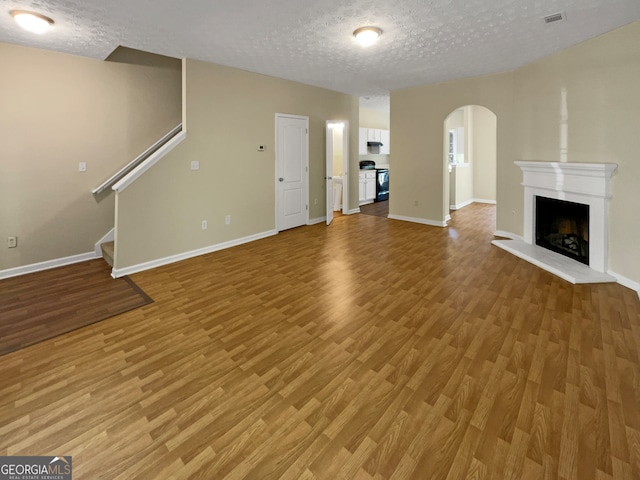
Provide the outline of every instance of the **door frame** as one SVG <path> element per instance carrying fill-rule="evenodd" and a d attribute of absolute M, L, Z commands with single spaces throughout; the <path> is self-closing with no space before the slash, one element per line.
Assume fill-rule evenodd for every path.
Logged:
<path fill-rule="evenodd" d="M 307 155 L 303 181 L 306 194 L 305 202 L 306 206 L 305 224 L 309 225 L 309 159 L 310 155 L 309 150 L 309 116 L 304 116 L 291 114 L 275 113 L 275 147 L 274 151 L 275 155 L 274 162 L 274 176 L 275 210 L 275 228 L 277 232 L 281 232 L 280 225 L 280 218 L 279 214 L 280 210 L 279 174 L 278 170 L 279 150 L 280 149 L 278 137 L 280 121 L 281 118 L 293 118 L 305 121 L 306 131 L 307 132 L 306 139 L 307 144 L 306 153 Z"/>
<path fill-rule="evenodd" d="M 342 147 L 343 169 L 342 202 L 342 213 L 346 215 L 349 211 L 348 203 L 349 195 L 348 185 L 349 179 L 349 122 L 345 120 L 335 120 L 331 121 L 326 121 L 326 162 L 325 185 L 326 194 L 325 199 L 327 226 L 331 223 L 330 221 L 333 217 L 333 200 L 332 190 L 333 186 L 332 178 L 333 176 L 333 129 L 336 124 L 342 124 Z"/>

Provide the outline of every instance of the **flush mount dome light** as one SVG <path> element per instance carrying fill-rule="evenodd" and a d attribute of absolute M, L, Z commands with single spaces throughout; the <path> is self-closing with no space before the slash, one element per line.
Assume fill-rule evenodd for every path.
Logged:
<path fill-rule="evenodd" d="M 49 29 L 54 23 L 53 19 L 37 13 L 20 10 L 12 10 L 10 13 L 18 25 L 27 30 L 33 33 L 42 34 L 49 30 Z"/>
<path fill-rule="evenodd" d="M 372 45 L 378 38 L 382 34 L 382 30 L 380 28 L 371 26 L 367 26 L 356 29 L 353 34 L 356 39 L 362 46 L 366 47 Z"/>

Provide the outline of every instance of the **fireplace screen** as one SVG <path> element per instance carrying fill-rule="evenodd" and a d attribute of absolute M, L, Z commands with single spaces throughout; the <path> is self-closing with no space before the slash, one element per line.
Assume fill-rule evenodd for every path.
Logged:
<path fill-rule="evenodd" d="M 589 264 L 589 206 L 571 202 L 536 196 L 535 235 L 537 245 L 564 255 L 587 265 Z"/>

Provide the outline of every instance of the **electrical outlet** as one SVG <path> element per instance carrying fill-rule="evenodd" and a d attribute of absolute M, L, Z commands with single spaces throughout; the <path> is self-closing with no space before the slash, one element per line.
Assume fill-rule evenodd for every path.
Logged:
<path fill-rule="evenodd" d="M 258 147 L 258 151 L 260 152 L 264 152 L 265 150 L 265 145 L 259 145 Z"/>
<path fill-rule="evenodd" d="M 226 215 L 225 220 L 225 224 L 228 225 L 231 223 L 231 215 Z"/>
<path fill-rule="evenodd" d="M 7 247 L 10 248 L 16 248 L 17 246 L 17 237 L 13 236 L 9 236 L 7 239 Z"/>
<path fill-rule="evenodd" d="M 79 162 L 79 172 L 86 172 L 87 170 L 87 163 L 85 162 Z"/>
<path fill-rule="evenodd" d="M 191 161 L 191 170 L 199 170 L 199 161 L 195 160 L 196 161 Z"/>
<path fill-rule="evenodd" d="M 314 200 L 314 204 L 317 205 L 318 204 L 318 200 L 316 197 Z"/>
<path fill-rule="evenodd" d="M 206 230 L 208 227 L 208 225 L 207 220 L 203 220 L 202 223 L 202 230 Z"/>

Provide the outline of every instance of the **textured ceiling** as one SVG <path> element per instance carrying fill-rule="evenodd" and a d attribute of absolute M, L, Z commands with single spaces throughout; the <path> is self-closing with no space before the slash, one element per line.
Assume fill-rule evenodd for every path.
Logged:
<path fill-rule="evenodd" d="M 104 59 L 119 45 L 168 56 L 194 58 L 323 87 L 355 95 L 371 97 L 362 104 L 374 109 L 389 104 L 385 97 L 389 91 L 406 87 L 510 70 L 640 18 L 640 0 L 284 0 L 236 0 L 228 2 L 201 0 L 2 0 L 0 10 L 0 41 Z M 55 28 L 42 37 L 21 31 L 8 14 L 11 9 L 28 9 L 47 15 L 55 20 Z M 384 32 L 376 45 L 366 49 L 356 44 L 351 32 L 363 25 L 378 25 Z M 566 11 L 566 21 L 546 25 L 543 16 Z"/>

